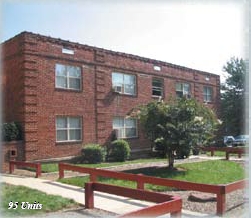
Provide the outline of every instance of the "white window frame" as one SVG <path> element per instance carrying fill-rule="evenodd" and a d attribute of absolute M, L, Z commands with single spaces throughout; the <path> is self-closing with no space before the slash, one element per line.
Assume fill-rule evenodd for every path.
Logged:
<path fill-rule="evenodd" d="M 204 86 L 203 89 L 203 98 L 204 102 L 212 102 L 213 100 L 213 88 L 209 86 Z"/>
<path fill-rule="evenodd" d="M 112 86 L 115 91 L 117 89 L 114 87 L 118 86 L 122 87 L 122 91 L 120 93 L 122 94 L 134 96 L 136 95 L 136 76 L 132 74 L 129 74 L 117 72 L 113 72 L 112 75 Z M 120 75 L 122 75 L 123 79 L 122 83 L 114 83 L 113 78 L 113 77 L 115 74 Z M 125 84 L 125 80 L 124 77 L 126 76 L 130 76 L 134 78 L 134 84 Z M 126 92 L 125 89 L 126 91 L 125 87 L 126 85 L 130 85 L 133 86 L 134 92 L 133 94 L 131 93 Z"/>
<path fill-rule="evenodd" d="M 163 79 L 159 78 L 152 78 L 152 96 L 155 97 L 163 97 L 164 93 L 164 83 Z M 161 85 L 161 87 L 157 86 L 154 86 L 153 84 L 154 80 L 157 81 L 159 81 Z M 154 90 L 158 92 L 161 92 L 161 95 L 154 95 L 153 92 Z"/>
<path fill-rule="evenodd" d="M 182 97 L 187 96 L 187 97 L 191 97 L 191 85 L 188 83 L 177 82 L 176 85 L 175 89 L 176 91 L 176 96 L 179 97 L 181 96 L 178 96 L 177 92 L 182 92 Z M 186 86 L 184 85 L 188 85 L 189 89 L 189 92 L 187 93 L 185 93 L 186 91 L 184 87 Z M 177 84 L 181 84 L 182 88 L 181 90 L 177 90 Z"/>
<path fill-rule="evenodd" d="M 121 133 L 122 137 L 118 137 L 118 136 L 117 134 L 117 138 L 121 139 L 125 139 L 136 138 L 138 137 L 138 124 L 137 119 L 133 118 L 128 118 L 122 117 L 116 116 L 118 117 L 114 117 L 113 120 L 115 119 L 119 119 L 123 120 L 123 127 L 115 127 L 113 123 L 113 130 L 115 130 L 116 132 L 116 130 L 120 132 L 121 131 L 122 135 Z M 126 129 L 132 129 L 130 128 L 135 128 L 136 135 L 135 136 L 127 137 L 126 136 Z M 135 120 L 135 127 L 133 126 L 126 126 L 126 119 L 131 119 Z"/>
<path fill-rule="evenodd" d="M 74 66 L 70 65 L 58 64 L 58 62 L 55 66 L 55 87 L 61 89 L 70 90 L 81 91 L 82 87 L 82 75 L 81 68 L 78 66 Z M 69 71 L 67 69 L 69 67 L 73 67 L 79 70 L 80 72 L 80 77 L 76 77 L 72 76 L 69 75 Z M 80 87 L 78 88 L 74 88 L 70 87 L 70 78 L 74 79 L 78 79 L 80 84 Z M 65 67 L 66 68 L 66 76 L 58 76 L 57 73 L 57 66 Z M 57 83 L 57 78 L 59 78 L 60 77 L 66 78 L 66 87 L 62 86 L 59 86 Z"/>
<path fill-rule="evenodd" d="M 56 116 L 55 122 L 56 132 L 56 141 L 57 143 L 62 142 L 81 142 L 82 140 L 82 131 L 83 127 L 82 122 L 82 117 L 76 116 Z M 80 130 L 80 139 L 78 140 L 70 140 L 70 130 Z M 80 121 L 80 128 L 70 128 L 70 121 L 69 123 L 70 118 L 78 118 Z M 65 128 L 58 128 L 57 125 L 57 118 L 66 118 L 67 120 L 67 127 Z M 65 140 L 60 140 L 59 142 L 57 133 L 58 131 L 59 130 L 63 130 L 67 132 L 67 139 Z"/>

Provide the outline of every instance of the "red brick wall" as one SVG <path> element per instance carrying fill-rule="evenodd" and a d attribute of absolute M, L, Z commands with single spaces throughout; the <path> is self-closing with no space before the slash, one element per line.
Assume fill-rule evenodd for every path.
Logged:
<path fill-rule="evenodd" d="M 3 105 L 2 109 L 3 115 L 3 122 L 9 122 L 14 121 L 23 122 L 23 115 L 24 107 L 23 109 L 24 97 L 24 86 L 23 65 L 24 61 L 22 55 L 22 37 L 18 38 L 15 38 L 8 41 L 2 46 L 2 86 Z"/>
<path fill-rule="evenodd" d="M 30 54 L 27 58 L 33 58 L 34 62 L 32 64 L 31 68 L 35 70 L 32 78 L 26 78 L 26 81 L 36 85 L 27 89 L 27 91 L 35 91 L 29 98 L 30 103 L 27 105 L 27 109 L 30 109 L 34 114 L 27 114 L 25 121 L 26 121 L 26 160 L 43 159 L 58 157 L 72 156 L 80 154 L 82 144 L 92 143 L 96 141 L 95 122 L 95 93 L 94 89 L 95 81 L 94 67 L 75 61 L 88 59 L 92 55 L 87 51 L 77 50 L 74 56 L 62 54 L 62 45 L 58 45 L 44 41 L 35 40 L 33 36 L 26 35 L 26 42 L 34 42 L 27 44 L 27 50 L 29 46 Z M 83 141 L 78 143 L 56 143 L 56 131 L 55 127 L 56 117 L 57 115 L 74 116 L 81 116 L 83 120 Z M 55 67 L 56 63 L 78 66 L 81 68 L 82 74 L 82 88 L 81 92 L 64 90 L 55 88 Z"/>
<path fill-rule="evenodd" d="M 24 159 L 24 145 L 23 141 L 12 141 L 10 142 L 2 142 L 1 145 L 1 172 L 8 172 L 9 170 L 9 162 L 10 160 L 14 160 L 23 161 Z M 11 151 L 15 151 L 16 152 L 16 156 L 15 157 L 11 157 Z"/>
<path fill-rule="evenodd" d="M 6 94 L 6 117 L 20 120 L 24 123 L 25 145 L 25 156 L 26 160 L 31 160 L 70 156 L 79 154 L 83 144 L 92 143 L 109 143 L 112 130 L 112 120 L 114 116 L 126 116 L 134 106 L 152 101 L 151 91 L 152 77 L 159 77 L 164 79 L 165 97 L 167 101 L 171 95 L 175 97 L 175 82 L 187 82 L 191 84 L 192 96 L 203 102 L 203 86 L 205 85 L 213 87 L 214 101 L 209 106 L 216 109 L 219 105 L 219 76 L 153 60 L 91 47 L 56 39 L 28 33 L 24 33 L 5 43 L 4 55 L 13 57 L 5 59 L 5 66 L 4 70 L 9 75 L 6 90 L 11 89 L 13 96 Z M 56 143 L 55 119 L 57 115 L 76 116 L 81 116 L 83 120 L 83 142 L 74 144 L 70 143 Z M 79 66 L 82 72 L 82 88 L 81 92 L 60 90 L 55 88 L 55 63 Z M 133 96 L 119 95 L 112 92 L 112 72 L 114 71 L 136 75 L 137 81 L 137 95 Z M 140 131 L 138 138 L 129 140 L 133 149 L 150 146 Z M 74 55 L 63 54 L 61 49 L 65 47 L 74 50 Z M 152 68 L 156 65 L 161 67 L 161 71 L 156 71 Z M 210 79 L 208 82 L 206 76 Z M 21 48 L 21 52 L 17 48 Z"/>

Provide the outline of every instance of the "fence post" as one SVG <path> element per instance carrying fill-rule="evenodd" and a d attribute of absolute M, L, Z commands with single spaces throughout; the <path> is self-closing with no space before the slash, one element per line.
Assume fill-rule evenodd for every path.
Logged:
<path fill-rule="evenodd" d="M 62 164 L 63 163 L 58 163 L 59 173 L 59 179 L 65 178 L 64 177 L 64 170 Z"/>
<path fill-rule="evenodd" d="M 226 160 L 229 160 L 229 153 L 230 152 L 226 151 Z"/>
<path fill-rule="evenodd" d="M 96 182 L 97 180 L 97 175 L 96 174 L 92 172 L 91 174 L 90 172 L 90 181 L 92 182 Z"/>
<path fill-rule="evenodd" d="M 9 173 L 12 174 L 14 170 L 14 164 L 11 160 L 9 163 Z"/>
<path fill-rule="evenodd" d="M 90 183 L 85 183 L 85 208 L 92 209 L 94 208 L 94 196 L 93 187 L 93 183 L 89 182 Z"/>
<path fill-rule="evenodd" d="M 142 174 L 136 174 L 138 175 L 137 180 L 137 189 L 145 190 L 144 189 L 144 183 L 141 179 L 141 175 L 144 175 Z"/>
<path fill-rule="evenodd" d="M 36 178 L 40 177 L 41 175 L 41 165 L 42 164 L 38 163 L 36 165 Z"/>
<path fill-rule="evenodd" d="M 226 207 L 226 199 L 225 186 L 221 186 L 221 190 L 220 193 L 217 193 L 217 215 L 222 216 L 224 214 Z"/>

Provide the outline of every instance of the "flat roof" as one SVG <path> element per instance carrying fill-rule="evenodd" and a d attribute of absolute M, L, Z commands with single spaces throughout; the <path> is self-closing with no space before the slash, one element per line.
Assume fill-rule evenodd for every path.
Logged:
<path fill-rule="evenodd" d="M 2 43 L 3 44 L 21 35 L 29 35 L 41 40 L 50 42 L 60 44 L 69 48 L 69 49 L 73 47 L 78 47 L 83 49 L 90 50 L 97 52 L 101 52 L 106 53 L 112 55 L 120 56 L 137 60 L 150 63 L 157 65 L 165 66 L 182 70 L 196 72 L 216 77 L 220 77 L 220 76 L 216 74 L 190 68 L 183 66 L 178 65 L 154 59 L 143 57 L 136 55 L 125 53 L 97 47 L 84 44 L 81 44 L 77 42 L 72 42 L 68 40 L 64 40 L 60 38 L 55 38 L 50 36 L 46 36 L 26 31 L 25 31 L 9 39 Z"/>

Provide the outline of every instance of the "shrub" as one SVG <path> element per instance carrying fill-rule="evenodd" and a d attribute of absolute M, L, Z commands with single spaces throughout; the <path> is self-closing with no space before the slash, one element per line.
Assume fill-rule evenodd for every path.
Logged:
<path fill-rule="evenodd" d="M 4 141 L 8 141 L 17 140 L 21 139 L 21 126 L 18 124 L 14 122 L 10 122 L 12 123 L 4 123 L 2 126 L 2 137 Z"/>
<path fill-rule="evenodd" d="M 21 124 L 19 122 L 15 122 L 15 124 L 18 130 L 18 134 L 16 140 L 22 140 L 23 138 L 23 133 Z"/>
<path fill-rule="evenodd" d="M 109 149 L 108 156 L 109 160 L 115 161 L 119 161 L 123 162 L 124 161 L 130 157 L 130 152 L 131 150 L 128 142 L 124 140 L 116 140 L 112 142 L 110 147 Z"/>
<path fill-rule="evenodd" d="M 85 146 L 82 150 L 82 162 L 88 163 L 92 163 L 92 164 L 96 163 L 100 163 L 104 161 L 105 155 L 105 150 L 100 145 L 96 144 L 87 144 L 89 145 L 85 145 Z"/>

